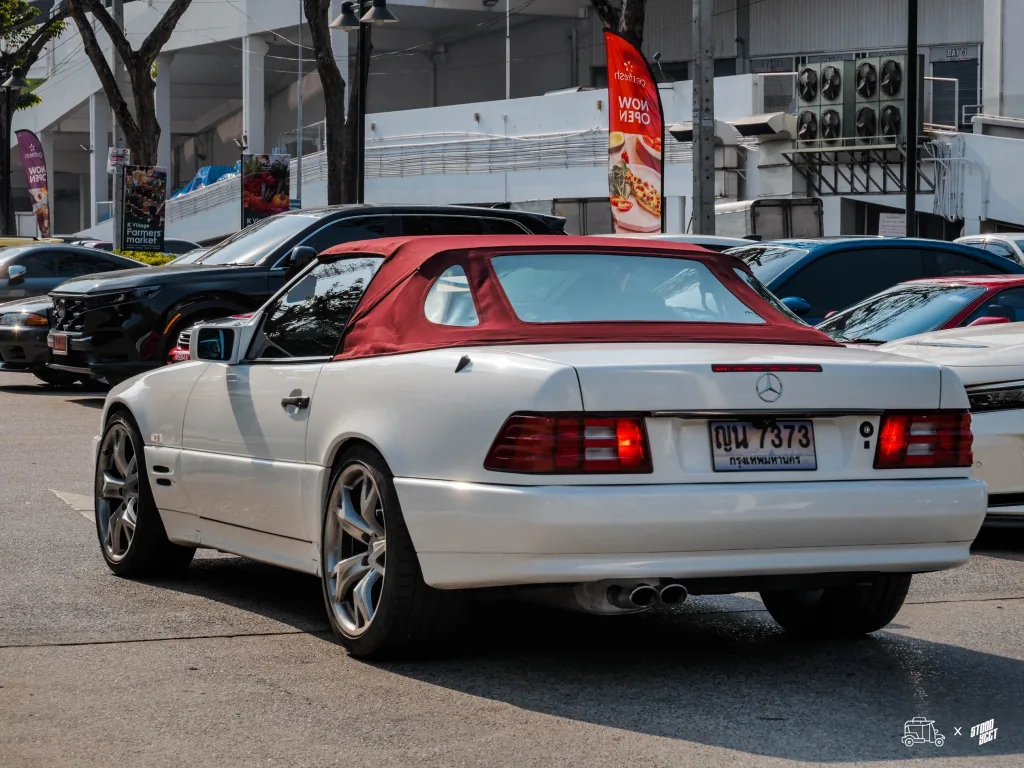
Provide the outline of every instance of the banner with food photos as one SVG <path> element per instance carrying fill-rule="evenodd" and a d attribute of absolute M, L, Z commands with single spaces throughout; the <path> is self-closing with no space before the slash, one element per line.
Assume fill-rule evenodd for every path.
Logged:
<path fill-rule="evenodd" d="M 244 154 L 242 158 L 242 225 L 243 229 L 258 221 L 290 210 L 290 154 Z"/>
<path fill-rule="evenodd" d="M 645 58 L 637 48 L 621 36 L 606 30 L 604 34 L 606 47 L 609 112 L 609 193 L 615 232 L 663 232 L 663 201 L 664 185 L 662 145 L 664 134 L 664 115 L 657 83 Z"/>
<path fill-rule="evenodd" d="M 124 180 L 123 213 L 121 220 L 123 250 L 160 253 L 164 252 L 165 226 L 165 206 L 167 198 L 167 169 L 156 167 L 124 165 Z"/>
<path fill-rule="evenodd" d="M 40 140 L 33 132 L 26 130 L 16 130 L 17 141 L 39 236 L 45 238 L 50 236 L 51 225 L 48 195 L 48 180 L 45 154 Z"/>

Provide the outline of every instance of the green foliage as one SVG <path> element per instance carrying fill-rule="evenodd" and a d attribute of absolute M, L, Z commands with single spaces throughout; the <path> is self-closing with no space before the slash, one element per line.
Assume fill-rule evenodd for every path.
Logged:
<path fill-rule="evenodd" d="M 6 72 L 13 66 L 23 66 L 25 76 L 35 61 L 43 45 L 61 35 L 66 27 L 64 19 L 52 20 L 40 17 L 40 10 L 24 0 L 0 0 L 0 65 L 0 69 Z M 29 87 L 21 93 L 15 106 L 17 110 L 25 109 L 40 103 L 40 98 L 33 92 L 46 79 L 28 79 Z"/>
<path fill-rule="evenodd" d="M 169 263 L 177 256 L 173 254 L 137 251 L 115 250 L 114 254 L 127 258 L 152 266 L 158 266 Z"/>

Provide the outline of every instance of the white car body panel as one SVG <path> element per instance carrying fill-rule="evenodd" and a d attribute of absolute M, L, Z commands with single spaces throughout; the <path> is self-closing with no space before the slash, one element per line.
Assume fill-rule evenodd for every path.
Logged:
<path fill-rule="evenodd" d="M 991 384 L 1024 380 L 1024 323 L 1008 323 L 1003 324 L 952 329 L 913 336 L 881 346 L 880 350 L 938 363 L 953 369 L 967 388 Z M 975 476 L 986 483 L 990 495 L 1024 494 L 1024 410 L 1002 410 L 973 414 Z M 998 522 L 1000 516 L 1024 516 L 1024 503 L 1016 504 L 997 501 L 997 505 L 988 508 L 988 522 Z"/>
<path fill-rule="evenodd" d="M 985 486 L 969 478 L 970 468 L 875 470 L 873 464 L 879 416 L 884 409 L 966 408 L 967 399 L 955 373 L 933 364 L 843 347 L 734 344 L 580 344 L 467 347 L 326 363 L 181 364 L 149 372 L 111 391 L 106 409 L 121 403 L 135 413 L 144 434 L 151 485 L 171 540 L 216 548 L 310 573 L 318 571 L 320 531 L 331 467 L 341 446 L 353 439 L 371 444 L 383 455 L 394 475 L 404 515 L 428 583 L 441 587 L 580 581 L 635 575 L 673 577 L 792 574 L 832 571 L 921 571 L 963 564 L 985 512 Z M 654 469 L 651 474 L 539 476 L 489 471 L 482 464 L 506 417 L 516 412 L 579 412 L 583 410 L 658 412 L 646 418 Z M 801 413 L 815 421 L 818 470 L 715 473 L 711 466 L 707 416 L 693 411 Z M 711 363 L 796 363 L 822 363 L 826 372 L 779 373 L 785 392 L 774 404 L 756 396 L 757 372 L 712 373 Z M 307 415 L 290 414 L 279 401 L 299 389 L 312 400 Z M 154 423 L 167 432 L 153 443 Z M 872 426 L 869 438 L 858 432 L 865 422 Z"/>

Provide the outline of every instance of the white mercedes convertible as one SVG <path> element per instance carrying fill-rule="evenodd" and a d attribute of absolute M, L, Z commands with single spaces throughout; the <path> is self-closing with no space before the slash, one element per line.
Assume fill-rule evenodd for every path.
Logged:
<path fill-rule="evenodd" d="M 199 326 L 191 337 L 191 361 L 143 374 L 112 389 L 106 401 L 95 461 L 96 522 L 103 556 L 113 572 L 126 576 L 173 574 L 188 565 L 197 547 L 214 548 L 319 576 L 331 625 L 352 654 L 373 657 L 434 647 L 454 633 L 473 590 L 497 587 L 599 614 L 629 613 L 703 594 L 759 591 L 769 612 L 786 630 L 824 636 L 878 631 L 897 615 L 914 574 L 962 565 L 985 514 L 985 485 L 971 478 L 972 440 L 967 396 L 954 371 L 938 365 L 840 345 L 791 316 L 737 259 L 689 246 L 642 240 L 526 236 L 423 238 L 352 243 L 328 250 L 253 317 Z"/>

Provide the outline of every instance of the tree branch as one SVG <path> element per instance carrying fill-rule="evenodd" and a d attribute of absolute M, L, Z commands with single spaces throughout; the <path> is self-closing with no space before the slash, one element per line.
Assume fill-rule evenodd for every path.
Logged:
<path fill-rule="evenodd" d="M 84 21 L 85 17 L 82 7 L 87 11 L 91 12 L 104 29 L 112 42 L 118 54 L 126 65 L 130 65 L 135 55 L 123 31 L 119 27 L 103 5 L 101 0 L 66 0 L 67 7 L 78 25 L 81 33 L 82 23 L 78 21 L 80 16 Z M 91 37 L 96 40 L 94 32 Z M 85 35 L 83 31 L 82 35 L 84 40 Z"/>
<path fill-rule="evenodd" d="M 140 59 L 151 65 L 172 34 L 177 23 L 190 5 L 193 0 L 173 0 L 172 4 L 163 15 L 159 22 L 155 25 L 140 47 L 138 53 Z"/>
<path fill-rule="evenodd" d="M 54 28 L 62 24 L 67 16 L 67 11 L 66 7 L 46 21 L 43 22 L 12 56 L 13 60 L 18 62 L 26 74 L 36 62 L 44 46 L 55 36 Z"/>
<path fill-rule="evenodd" d="M 619 22 L 618 33 L 634 44 L 638 50 L 642 47 L 645 16 L 645 10 L 646 0 L 623 0 Z"/>
<path fill-rule="evenodd" d="M 90 3 L 94 0 L 66 0 L 68 9 L 79 30 L 85 52 L 92 64 L 113 110 L 126 133 L 138 133 L 138 127 L 121 92 L 104 52 L 100 47 L 94 31 L 85 14 L 82 4 Z"/>

